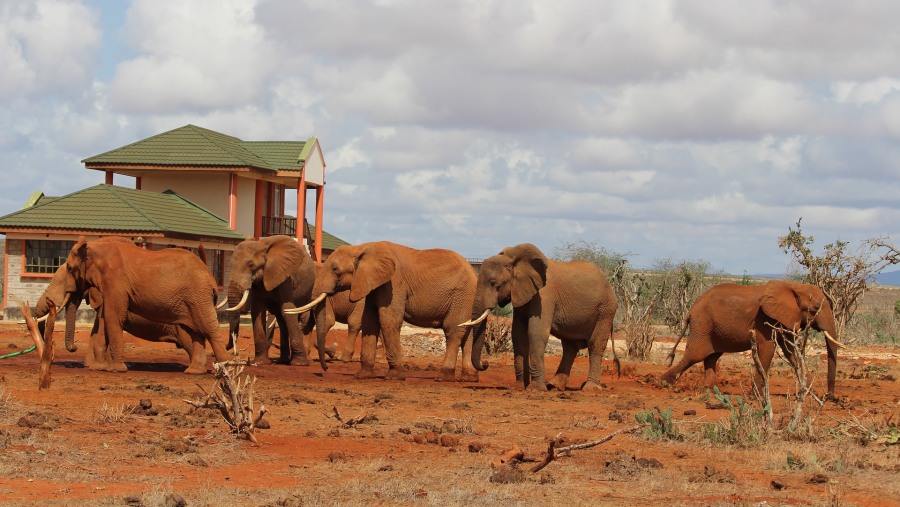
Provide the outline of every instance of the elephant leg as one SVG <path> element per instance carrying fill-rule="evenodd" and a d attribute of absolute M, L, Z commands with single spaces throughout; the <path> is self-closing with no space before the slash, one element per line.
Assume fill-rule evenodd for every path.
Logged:
<path fill-rule="evenodd" d="M 704 378 L 707 385 L 711 387 L 717 385 L 717 362 L 723 353 L 721 352 L 710 354 L 710 355 L 703 359 L 705 371 L 704 372 Z"/>
<path fill-rule="evenodd" d="M 405 380 L 405 375 L 402 357 L 402 352 L 400 342 L 401 338 L 400 331 L 402 324 L 402 312 L 397 315 L 392 311 L 390 307 L 386 306 L 379 309 L 379 319 L 381 330 L 382 340 L 384 344 L 385 357 L 388 363 L 388 370 L 385 376 L 385 380 Z"/>
<path fill-rule="evenodd" d="M 89 343 L 87 348 L 86 355 L 84 362 L 85 367 L 89 368 L 93 368 L 98 362 L 96 358 L 99 357 L 100 359 L 99 363 L 108 363 L 108 361 L 105 357 L 106 355 L 105 336 L 100 333 L 105 332 L 100 329 L 100 320 L 99 315 L 95 317 L 89 339 Z M 96 348 L 99 345 L 103 352 L 98 356 Z"/>
<path fill-rule="evenodd" d="M 674 384 L 676 378 L 693 365 L 703 360 L 712 354 L 716 353 L 711 344 L 711 338 L 707 333 L 699 334 L 694 334 L 692 329 L 692 333 L 687 336 L 685 352 L 680 361 L 667 370 L 660 378 L 660 381 L 669 384 Z"/>
<path fill-rule="evenodd" d="M 474 367 L 472 363 L 472 354 L 471 354 L 473 345 L 475 328 L 470 326 L 465 329 L 462 339 L 462 357 L 461 376 L 459 380 L 465 382 L 479 382 L 479 373 Z"/>
<path fill-rule="evenodd" d="M 548 386 L 559 391 L 565 391 L 570 375 L 572 366 L 579 350 L 578 342 L 571 340 L 562 340 L 562 344 L 563 352 L 561 360 L 555 376 L 547 382 Z"/>
<path fill-rule="evenodd" d="M 107 300 L 103 307 L 103 321 L 100 327 L 105 330 L 106 341 L 109 350 L 110 360 L 104 371 L 123 372 L 127 371 L 127 367 L 124 362 L 124 341 L 123 328 L 125 312 L 124 310 L 117 312 L 114 304 Z M 95 347 L 95 356 L 97 351 Z"/>
<path fill-rule="evenodd" d="M 528 362 L 531 375 L 531 381 L 526 389 L 542 392 L 547 391 L 547 382 L 545 374 L 544 361 L 544 356 L 550 332 L 550 325 L 549 318 L 546 323 L 541 317 L 534 315 L 529 318 L 528 329 L 529 351 L 528 358 Z"/>
<path fill-rule="evenodd" d="M 340 360 L 344 362 L 348 362 L 352 361 L 356 346 L 357 335 L 360 333 L 364 305 L 358 303 L 353 309 L 347 319 L 347 341 L 340 357 Z"/>
<path fill-rule="evenodd" d="M 757 349 L 761 367 L 763 372 L 767 374 L 769 370 L 770 365 L 775 353 L 775 340 L 771 339 L 763 339 L 757 341 Z M 754 392 L 758 393 L 762 393 L 762 377 L 759 371 L 754 368 L 753 383 Z M 762 334 L 757 331 L 757 337 Z"/>
<path fill-rule="evenodd" d="M 514 358 L 514 367 L 516 383 L 527 389 L 531 379 L 531 372 L 528 363 L 525 359 L 528 355 L 528 350 L 527 317 L 519 317 L 514 315 L 511 336 Z"/>
<path fill-rule="evenodd" d="M 586 345 L 588 350 L 589 360 L 589 369 L 587 381 L 581 388 L 586 391 L 602 389 L 600 378 L 602 367 L 602 362 L 608 342 L 612 336 L 613 330 L 613 319 L 611 315 L 607 318 L 604 318 L 599 321 Z"/>
<path fill-rule="evenodd" d="M 193 331 L 187 331 L 180 328 L 179 332 L 185 332 L 189 335 L 191 342 L 189 350 L 189 355 L 191 360 L 189 366 L 185 369 L 184 373 L 189 374 L 203 374 L 207 373 L 207 357 L 205 343 L 205 338 L 201 335 Z"/>
<path fill-rule="evenodd" d="M 251 324 L 254 343 L 254 361 L 257 363 L 268 360 L 269 343 L 266 334 L 266 311 L 262 303 L 258 301 L 258 297 L 251 298 Z M 285 332 L 282 328 L 281 333 Z"/>
<path fill-rule="evenodd" d="M 461 348 L 463 338 L 469 331 L 471 327 L 460 327 L 456 325 L 445 326 L 443 330 L 445 335 L 445 356 L 440 370 L 439 377 L 435 380 L 449 382 L 456 381 L 456 376 L 455 372 L 457 359 Z"/>
<path fill-rule="evenodd" d="M 374 306 L 370 307 L 366 305 L 361 324 L 362 339 L 360 359 L 360 367 L 354 378 L 361 379 L 373 378 L 375 376 L 374 367 L 377 339 L 380 331 L 377 310 Z"/>
<path fill-rule="evenodd" d="M 305 366 L 309 366 L 309 360 L 306 351 L 300 326 L 299 318 L 295 315 L 286 316 L 280 312 L 275 316 L 280 328 L 286 331 L 282 333 L 281 337 L 282 346 L 280 363 L 285 357 L 285 353 L 289 354 L 287 364 Z M 285 333 L 287 336 L 287 350 L 285 347 Z M 292 304 L 284 308 L 293 308 Z"/>

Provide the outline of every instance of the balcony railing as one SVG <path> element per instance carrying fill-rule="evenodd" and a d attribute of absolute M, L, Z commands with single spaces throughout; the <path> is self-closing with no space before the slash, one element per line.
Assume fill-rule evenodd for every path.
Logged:
<path fill-rule="evenodd" d="M 262 216 L 262 236 L 270 236 L 284 234 L 282 235 L 296 236 L 297 218 L 288 216 L 274 217 Z"/>

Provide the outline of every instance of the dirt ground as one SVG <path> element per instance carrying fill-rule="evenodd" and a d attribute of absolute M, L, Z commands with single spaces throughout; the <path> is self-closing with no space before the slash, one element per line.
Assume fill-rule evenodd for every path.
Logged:
<path fill-rule="evenodd" d="M 598 393 L 574 390 L 586 379 L 587 358 L 578 358 L 567 392 L 532 393 L 515 386 L 510 355 L 494 355 L 478 383 L 442 383 L 434 381 L 443 351 L 441 332 L 410 330 L 404 336 L 404 352 L 409 368 L 407 381 L 354 380 L 358 364 L 333 362 L 324 374 L 316 362 L 309 367 L 265 365 L 246 368 L 256 378 L 255 399 L 269 410 L 265 418 L 271 428 L 257 430 L 259 445 L 232 437 L 220 414 L 210 409 L 194 410 L 186 403 L 212 387 L 213 376 L 185 376 L 186 355 L 171 344 L 156 344 L 130 338 L 126 350 L 130 372 L 121 374 L 90 371 L 81 365 L 88 329 L 78 330 L 79 352 L 66 352 L 58 331 L 51 389 L 37 390 L 38 358 L 35 352 L 0 361 L 0 505 L 233 505 L 256 506 L 335 505 L 579 505 L 900 505 L 900 446 L 871 441 L 900 419 L 900 350 L 854 347 L 839 356 L 838 403 L 828 402 L 814 422 L 814 438 L 798 441 L 779 434 L 760 442 L 751 439 L 727 445 L 707 438 L 712 422 L 726 429 L 733 414 L 703 386 L 699 364 L 687 372 L 674 387 L 661 387 L 655 380 L 665 369 L 664 356 L 673 343 L 665 338 L 647 363 L 623 359 L 622 376 L 617 379 L 608 350 L 602 379 L 607 389 Z M 650 438 L 643 431 L 618 434 L 606 443 L 560 456 L 536 474 L 529 470 L 546 455 L 550 440 L 558 439 L 560 446 L 593 441 L 635 425 L 637 413 L 671 409 L 676 438 Z M 732 353 L 721 360 L 720 383 L 724 393 L 745 396 L 750 384 L 750 356 Z M 790 369 L 781 361 L 772 370 L 773 402 L 776 424 L 787 415 L 785 395 L 793 384 Z M 0 356 L 31 345 L 22 325 L 0 323 Z M 812 352 L 819 392 L 824 386 L 824 352 Z M 499 458 L 518 445 L 525 461 L 493 467 Z M 342 347 L 346 332 L 335 328 L 328 338 Z M 547 369 L 554 370 L 560 356 L 549 353 Z M 249 331 L 243 330 L 240 347 L 250 346 Z"/>

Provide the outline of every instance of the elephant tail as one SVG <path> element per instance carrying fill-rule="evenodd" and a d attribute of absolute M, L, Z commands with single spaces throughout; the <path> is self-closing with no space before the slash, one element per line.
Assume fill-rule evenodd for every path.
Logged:
<path fill-rule="evenodd" d="M 621 365 L 620 360 L 617 354 L 614 341 L 614 333 L 610 334 L 610 339 L 613 356 L 614 363 L 616 367 L 617 371 L 617 377 L 620 378 L 621 376 Z"/>
<path fill-rule="evenodd" d="M 679 344 L 686 334 L 688 329 L 690 325 L 690 314 L 689 314 L 685 319 L 683 327 L 681 332 L 677 339 L 675 344 L 671 350 L 667 357 L 669 361 L 668 363 L 671 368 L 674 361 L 676 351 Z"/>

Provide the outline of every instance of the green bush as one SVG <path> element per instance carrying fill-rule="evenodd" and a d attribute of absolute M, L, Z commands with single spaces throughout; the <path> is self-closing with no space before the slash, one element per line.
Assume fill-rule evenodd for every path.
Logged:
<path fill-rule="evenodd" d="M 764 441 L 768 434 L 766 415 L 772 408 L 768 405 L 757 411 L 740 396 L 730 396 L 722 394 L 716 386 L 713 393 L 716 399 L 730 411 L 730 416 L 727 422 L 720 421 L 704 424 L 702 428 L 703 437 L 714 444 L 731 445 L 741 445 L 745 446 L 756 445 Z"/>
<path fill-rule="evenodd" d="M 647 425 L 644 429 L 644 437 L 653 440 L 682 440 L 683 438 L 676 429 L 672 418 L 672 408 L 662 411 L 657 408 L 653 408 L 652 410 L 640 411 L 635 414 L 636 422 Z"/>

